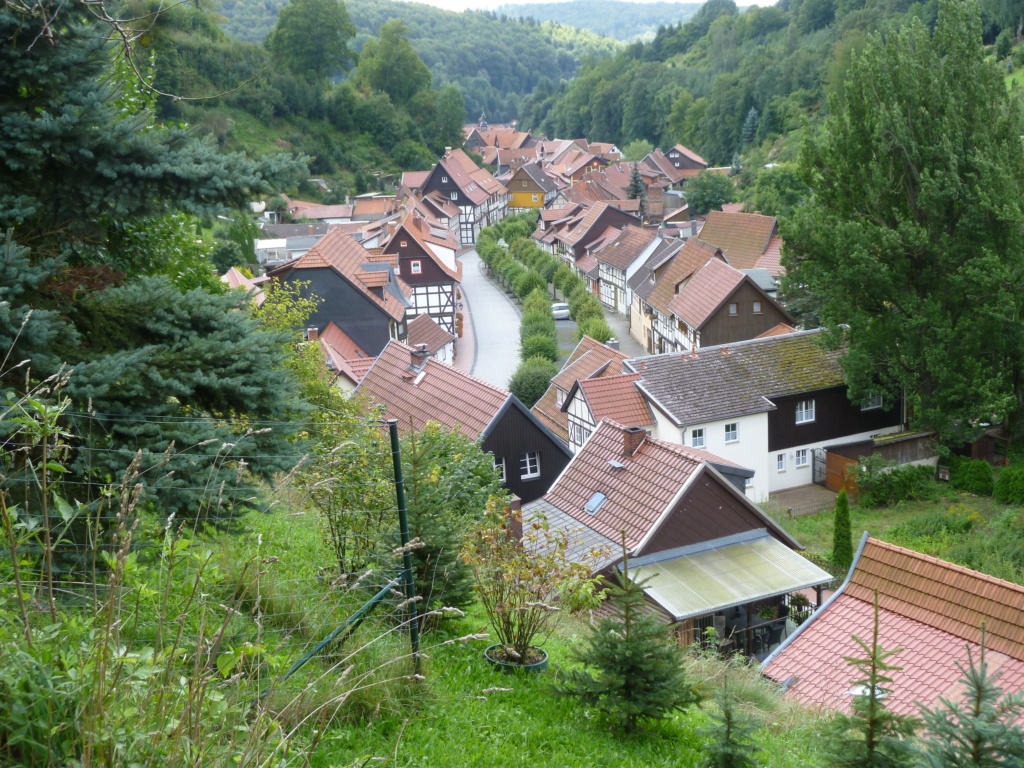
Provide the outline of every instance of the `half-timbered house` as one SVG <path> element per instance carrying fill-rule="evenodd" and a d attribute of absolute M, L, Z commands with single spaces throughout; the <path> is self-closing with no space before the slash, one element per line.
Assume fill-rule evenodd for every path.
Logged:
<path fill-rule="evenodd" d="M 452 242 L 445 230 L 431 227 L 425 219 L 415 213 L 406 217 L 390 237 L 383 249 L 384 254 L 397 256 L 399 276 L 413 289 L 411 315 L 428 314 L 441 328 L 450 333 L 455 333 L 455 319 L 462 265 L 456 260 L 455 253 L 456 244 Z"/>

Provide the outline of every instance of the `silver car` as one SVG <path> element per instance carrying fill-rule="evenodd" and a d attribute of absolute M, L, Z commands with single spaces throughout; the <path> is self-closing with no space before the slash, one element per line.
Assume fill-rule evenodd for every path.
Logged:
<path fill-rule="evenodd" d="M 566 303 L 553 303 L 551 307 L 553 316 L 555 320 L 568 319 L 570 318 L 569 309 L 569 305 Z"/>

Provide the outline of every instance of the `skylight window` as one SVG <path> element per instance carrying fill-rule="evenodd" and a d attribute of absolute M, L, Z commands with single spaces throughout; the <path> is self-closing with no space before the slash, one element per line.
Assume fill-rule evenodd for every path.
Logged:
<path fill-rule="evenodd" d="M 584 511 L 592 515 L 597 513 L 607 500 L 606 494 L 596 491 L 584 507 Z"/>

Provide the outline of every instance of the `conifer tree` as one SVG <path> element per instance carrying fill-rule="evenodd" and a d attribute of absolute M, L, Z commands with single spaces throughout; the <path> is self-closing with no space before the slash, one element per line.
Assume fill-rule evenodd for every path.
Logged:
<path fill-rule="evenodd" d="M 909 739 L 913 736 L 916 723 L 913 718 L 894 713 L 883 703 L 888 691 L 885 687 L 893 682 L 885 673 L 903 669 L 886 661 L 902 649 L 885 651 L 879 645 L 878 595 L 876 590 L 872 638 L 870 644 L 855 636 L 853 638 L 863 651 L 863 657 L 844 657 L 848 663 L 857 668 L 862 677 L 853 681 L 852 685 L 857 694 L 852 697 L 851 714 L 841 714 L 836 717 L 826 744 L 830 754 L 829 765 L 835 768 L 910 768 L 914 756 Z"/>
<path fill-rule="evenodd" d="M 641 219 L 646 219 L 646 214 L 645 205 L 643 197 L 646 190 L 646 187 L 640 175 L 637 163 L 632 163 L 630 183 L 627 188 L 627 194 L 629 199 L 640 199 L 640 205 L 639 214 Z"/>
<path fill-rule="evenodd" d="M 940 698 L 941 705 L 932 709 L 924 708 L 922 712 L 927 734 L 919 764 L 921 768 L 1002 768 L 1024 765 L 1024 729 L 1015 722 L 1024 715 L 1024 694 L 1018 693 L 1004 696 L 1001 688 L 995 684 L 998 674 L 990 674 L 985 657 L 984 627 L 978 663 L 968 647 L 969 668 L 957 665 L 964 676 L 960 681 L 964 690 L 963 699 L 957 704 L 946 698 Z"/>
<path fill-rule="evenodd" d="M 595 673 L 575 668 L 555 687 L 558 694 L 577 698 L 584 706 L 593 707 L 608 717 L 616 727 L 626 732 L 635 731 L 641 720 L 661 719 L 676 711 L 680 711 L 698 702 L 701 698 L 693 686 L 688 682 L 681 653 L 668 637 L 665 627 L 645 610 L 643 582 L 634 582 L 629 579 L 628 558 L 623 545 L 623 569 L 616 575 L 617 583 L 610 588 L 609 598 L 615 615 L 599 622 L 584 645 L 573 653 L 574 659 L 594 669 Z"/>
<path fill-rule="evenodd" d="M 703 732 L 709 739 L 704 749 L 703 768 L 758 768 L 759 762 L 756 757 L 759 748 L 751 738 L 757 729 L 757 722 L 745 715 L 738 709 L 736 696 L 729 690 L 729 679 L 727 674 L 723 680 L 723 684 L 715 699 L 718 709 L 712 716 L 715 723 Z"/>
<path fill-rule="evenodd" d="M 853 561 L 853 545 L 849 505 L 847 492 L 844 486 L 839 492 L 834 512 L 832 561 L 838 567 L 844 570 L 848 570 Z"/>

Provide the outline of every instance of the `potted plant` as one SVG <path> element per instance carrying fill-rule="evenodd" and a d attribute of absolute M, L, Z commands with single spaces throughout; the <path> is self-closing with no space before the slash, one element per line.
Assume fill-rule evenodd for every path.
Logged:
<path fill-rule="evenodd" d="M 547 667 L 547 653 L 536 643 L 549 635 L 562 609 L 572 611 L 597 606 L 599 599 L 595 592 L 595 581 L 590 575 L 589 558 L 582 562 L 572 561 L 567 554 L 570 542 L 565 531 L 552 531 L 546 519 L 535 513 L 524 527 L 518 512 L 510 513 L 498 504 L 490 503 L 478 526 L 470 531 L 462 551 L 463 560 L 469 564 L 474 574 L 477 592 L 498 642 L 486 649 L 485 656 L 489 662 L 507 671 L 519 670 L 542 671 Z"/>
<path fill-rule="evenodd" d="M 776 605 L 771 603 L 767 603 L 758 608 L 757 613 L 758 618 L 764 621 L 771 621 L 778 617 L 778 609 Z"/>

